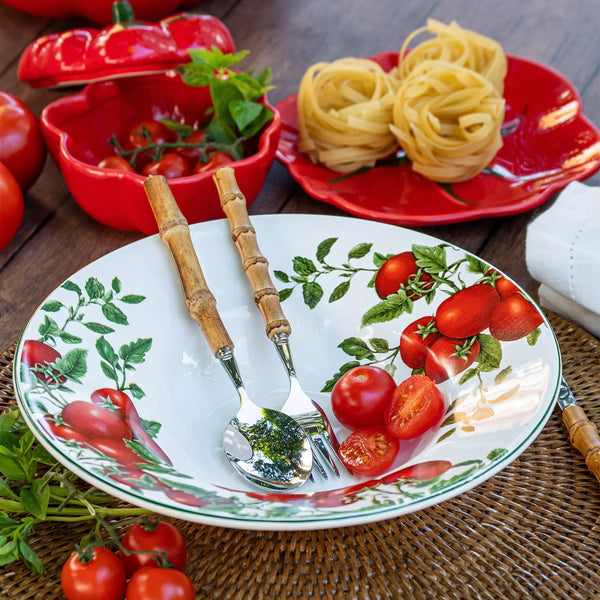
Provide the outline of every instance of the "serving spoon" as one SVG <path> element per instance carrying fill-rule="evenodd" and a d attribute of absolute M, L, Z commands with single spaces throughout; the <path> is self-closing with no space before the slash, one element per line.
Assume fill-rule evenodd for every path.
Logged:
<path fill-rule="evenodd" d="M 188 312 L 199 325 L 213 354 L 221 363 L 236 388 L 240 401 L 240 409 L 227 425 L 223 438 L 223 448 L 229 461 L 236 471 L 251 482 L 260 486 L 278 490 L 293 489 L 303 484 L 311 473 L 313 458 L 309 441 L 302 427 L 292 418 L 281 412 L 256 405 L 245 390 L 233 352 L 233 343 L 218 313 L 215 299 L 207 285 L 191 240 L 188 223 L 178 207 L 166 178 L 156 174 L 144 180 L 144 187 L 158 225 L 161 239 L 169 247 L 176 266 L 184 293 Z"/>

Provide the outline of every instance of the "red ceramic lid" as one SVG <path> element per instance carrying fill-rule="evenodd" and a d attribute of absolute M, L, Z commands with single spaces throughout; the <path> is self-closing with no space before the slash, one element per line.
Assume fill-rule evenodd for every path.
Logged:
<path fill-rule="evenodd" d="M 189 60 L 188 50 L 217 47 L 225 53 L 235 52 L 233 40 L 226 26 L 216 17 L 190 12 L 183 12 L 163 19 L 155 23 L 136 21 L 129 2 L 118 1 L 113 4 L 113 25 L 103 29 L 83 28 L 43 36 L 28 46 L 21 56 L 18 67 L 18 78 L 35 88 L 79 85 L 118 77 L 147 74 L 168 71 Z"/>

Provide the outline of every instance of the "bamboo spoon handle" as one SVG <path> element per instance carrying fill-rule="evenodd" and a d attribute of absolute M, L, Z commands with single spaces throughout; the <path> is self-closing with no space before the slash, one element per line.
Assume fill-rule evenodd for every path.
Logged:
<path fill-rule="evenodd" d="M 187 221 L 179 209 L 166 178 L 162 176 L 151 176 L 144 180 L 144 188 L 158 225 L 161 239 L 169 247 L 176 266 L 184 293 L 188 312 L 199 325 L 214 355 L 223 347 L 233 348 L 233 343 L 221 319 L 216 307 L 216 301 L 209 289 L 193 246 Z"/>
<path fill-rule="evenodd" d="M 254 293 L 254 300 L 262 315 L 266 325 L 267 336 L 271 339 L 278 334 L 291 334 L 291 327 L 283 312 L 278 292 L 274 286 L 269 274 L 269 264 L 258 245 L 255 231 L 251 223 L 247 210 L 246 200 L 236 181 L 234 169 L 226 166 L 216 170 L 213 177 L 218 189 L 221 205 L 229 221 L 233 241 L 241 257 L 243 268 L 252 285 Z"/>
<path fill-rule="evenodd" d="M 571 444 L 584 456 L 587 467 L 600 483 L 600 437 L 596 425 L 589 420 L 582 408 L 576 405 L 572 405 L 567 407 L 563 410 L 562 417 L 563 421 L 569 433 Z"/>

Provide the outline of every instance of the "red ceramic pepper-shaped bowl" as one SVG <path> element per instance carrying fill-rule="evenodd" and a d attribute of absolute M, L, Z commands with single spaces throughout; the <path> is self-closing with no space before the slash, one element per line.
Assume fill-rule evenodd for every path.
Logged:
<path fill-rule="evenodd" d="M 125 139 L 134 124 L 143 120 L 164 118 L 175 119 L 191 124 L 205 120 L 205 110 L 212 105 L 208 89 L 186 85 L 176 72 L 134 77 L 89 84 L 81 92 L 56 100 L 45 107 L 39 119 L 50 155 L 59 168 L 72 195 L 81 208 L 99 222 L 116 229 L 152 234 L 157 232 L 157 226 L 143 187 L 144 176 L 136 173 L 101 168 L 96 165 L 105 157 L 116 154 L 109 141 L 113 134 L 119 139 Z M 263 102 L 274 111 L 274 117 L 260 135 L 255 152 L 229 164 L 235 169 L 237 181 L 249 204 L 255 200 L 273 163 L 281 129 L 280 115 L 264 97 Z M 223 217 L 217 190 L 212 178 L 212 171 L 168 180 L 169 184 L 181 210 L 190 224 Z"/>

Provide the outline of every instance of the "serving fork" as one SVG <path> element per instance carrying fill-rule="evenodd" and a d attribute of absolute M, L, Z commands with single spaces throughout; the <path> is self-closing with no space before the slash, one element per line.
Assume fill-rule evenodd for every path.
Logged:
<path fill-rule="evenodd" d="M 322 411 L 302 389 L 296 375 L 289 343 L 291 327 L 283 312 L 279 296 L 270 278 L 268 261 L 261 252 L 257 242 L 256 233 L 249 218 L 245 197 L 238 187 L 233 168 L 226 166 L 216 170 L 213 177 L 217 187 L 222 208 L 228 219 L 233 240 L 242 261 L 243 269 L 252 285 L 254 293 L 254 300 L 262 315 L 266 325 L 266 334 L 273 343 L 289 377 L 290 388 L 288 397 L 281 410 L 296 420 L 305 430 L 313 447 L 313 463 L 324 479 L 328 479 L 328 472 L 339 478 L 343 465 L 338 466 L 335 459 L 337 442 L 326 417 Z"/>

